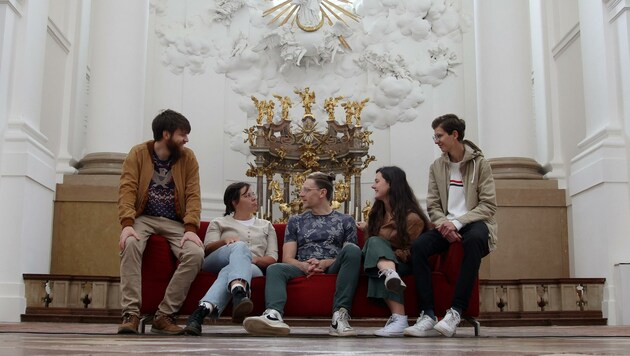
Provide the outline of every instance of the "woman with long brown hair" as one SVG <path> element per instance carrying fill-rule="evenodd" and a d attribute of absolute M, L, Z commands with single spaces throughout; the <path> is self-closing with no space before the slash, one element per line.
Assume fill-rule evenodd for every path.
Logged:
<path fill-rule="evenodd" d="M 374 182 L 372 188 L 375 193 L 375 200 L 369 215 L 367 223 L 363 222 L 356 224 L 370 236 L 367 240 L 363 249 L 364 269 L 368 277 L 368 297 L 381 300 L 388 306 L 392 314 L 384 327 L 375 331 L 375 336 L 394 337 L 403 336 L 403 330 L 409 326 L 405 311 L 403 293 L 406 286 L 399 275 L 407 275 L 412 273 L 410 254 L 411 243 L 424 231 L 430 226 L 430 222 L 426 215 L 421 209 L 413 192 L 407 181 L 405 172 L 397 166 L 388 166 L 377 169 Z"/>

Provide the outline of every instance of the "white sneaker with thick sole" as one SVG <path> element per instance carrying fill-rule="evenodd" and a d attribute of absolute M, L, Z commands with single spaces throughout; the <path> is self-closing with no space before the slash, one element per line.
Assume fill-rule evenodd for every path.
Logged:
<path fill-rule="evenodd" d="M 460 314 L 455 310 L 451 308 L 447 312 L 444 318 L 435 325 L 433 328 L 443 335 L 447 337 L 451 337 L 455 334 L 457 327 L 461 321 Z"/>
<path fill-rule="evenodd" d="M 402 294 L 406 287 L 406 284 L 402 280 L 396 271 L 392 269 L 386 269 L 379 271 L 378 277 L 385 275 L 385 279 L 384 283 L 387 290 L 398 294 Z"/>
<path fill-rule="evenodd" d="M 407 315 L 392 314 L 384 327 L 375 331 L 373 335 L 384 337 L 402 337 L 405 329 L 409 327 Z"/>
<path fill-rule="evenodd" d="M 273 309 L 267 309 L 261 316 L 255 317 L 248 317 L 244 319 L 243 326 L 248 333 L 258 336 L 287 336 L 290 332 L 290 327 L 285 323 L 283 321 L 282 317 L 279 312 Z"/>
<path fill-rule="evenodd" d="M 331 324 L 329 328 L 329 335 L 334 336 L 346 337 L 347 336 L 356 336 L 357 332 L 351 327 L 349 323 L 350 317 L 347 310 L 344 308 L 339 308 L 333 315 Z"/>
<path fill-rule="evenodd" d="M 432 318 L 422 312 L 420 316 L 414 325 L 409 327 L 404 330 L 404 335 L 407 336 L 420 337 L 437 336 L 441 334 L 433 327 L 438 323 L 437 319 Z"/>

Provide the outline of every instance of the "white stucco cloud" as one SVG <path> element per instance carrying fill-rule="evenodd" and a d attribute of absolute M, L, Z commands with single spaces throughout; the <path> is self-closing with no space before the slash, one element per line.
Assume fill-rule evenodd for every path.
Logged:
<path fill-rule="evenodd" d="M 276 24 L 268 25 L 272 16 L 262 17 L 262 12 L 272 6 L 267 0 L 221 0 L 187 23 L 165 22 L 164 17 L 159 17 L 156 32 L 164 49 L 164 63 L 173 73 L 180 74 L 185 70 L 195 73 L 201 73 L 210 67 L 217 72 L 225 74 L 233 91 L 243 98 L 237 104 L 244 112 L 244 120 L 232 120 L 226 132 L 234 150 L 248 154 L 247 144 L 243 144 L 243 129 L 251 125 L 257 114 L 249 97 L 255 95 L 264 100 L 272 100 L 271 94 L 289 95 L 293 97 L 294 106 L 290 113 L 295 120 L 301 118 L 302 109 L 294 89 L 309 86 L 318 94 L 313 108 L 319 119 L 324 119 L 323 102 L 326 97 L 340 95 L 359 101 L 369 96 L 370 101 L 363 110 L 362 115 L 364 124 L 379 129 L 418 118 L 418 108 L 424 100 L 423 86 L 438 85 L 452 72 L 458 63 L 462 23 L 469 25 L 470 20 L 461 16 L 460 1 L 432 0 L 359 0 L 354 2 L 354 9 L 361 18 L 359 23 L 347 19 L 349 27 L 325 28 L 313 34 L 292 31 L 298 35 L 286 32 L 289 27 L 278 30 Z M 343 48 L 336 37 L 329 37 L 332 41 L 324 41 L 326 30 L 338 37 L 341 33 L 352 49 Z M 227 13 L 217 16 L 217 5 Z"/>

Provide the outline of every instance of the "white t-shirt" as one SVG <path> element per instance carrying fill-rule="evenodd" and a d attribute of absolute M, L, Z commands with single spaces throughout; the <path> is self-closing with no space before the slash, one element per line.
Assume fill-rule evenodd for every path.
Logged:
<path fill-rule="evenodd" d="M 452 221 L 458 230 L 465 226 L 459 221 L 457 219 L 468 212 L 466 205 L 464 189 L 463 180 L 460 168 L 460 162 L 450 162 L 450 177 L 449 186 L 448 205 L 447 209 L 448 213 L 447 218 Z"/>

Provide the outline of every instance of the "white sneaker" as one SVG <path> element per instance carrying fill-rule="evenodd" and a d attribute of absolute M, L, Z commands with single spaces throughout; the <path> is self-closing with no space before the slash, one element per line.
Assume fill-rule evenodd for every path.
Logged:
<path fill-rule="evenodd" d="M 403 336 L 403 332 L 409 325 L 407 316 L 405 315 L 392 314 L 384 327 L 375 331 L 373 335 L 384 337 L 399 337 Z"/>
<path fill-rule="evenodd" d="M 413 326 L 409 327 L 404 330 L 404 335 L 407 336 L 421 337 L 432 336 L 437 336 L 441 334 L 436 330 L 434 330 L 434 326 L 437 324 L 437 320 L 430 317 L 422 312 Z"/>
<path fill-rule="evenodd" d="M 350 317 L 347 310 L 344 308 L 339 308 L 333 315 L 331 324 L 329 328 L 329 335 L 334 336 L 356 336 L 357 334 L 355 330 L 351 327 L 349 323 Z"/>
<path fill-rule="evenodd" d="M 266 309 L 262 315 L 257 317 L 248 317 L 244 319 L 243 326 L 247 332 L 253 335 L 262 336 L 287 336 L 290 332 L 290 327 L 285 323 L 283 321 L 282 317 L 279 312 L 273 309 Z"/>
<path fill-rule="evenodd" d="M 457 311 L 451 308 L 447 312 L 444 318 L 434 326 L 434 329 L 446 337 L 450 337 L 454 335 L 456 331 L 456 329 L 459 324 L 461 320 L 460 315 Z"/>
<path fill-rule="evenodd" d="M 402 280 L 396 271 L 392 269 L 385 269 L 380 271 L 379 272 L 378 277 L 385 275 L 386 277 L 384 282 L 386 289 L 390 291 L 398 294 L 402 294 L 406 287 L 406 284 Z"/>

